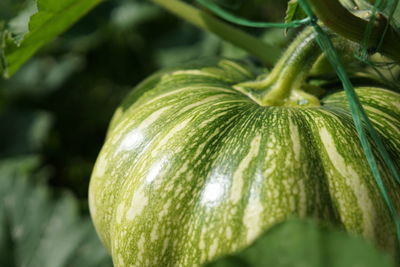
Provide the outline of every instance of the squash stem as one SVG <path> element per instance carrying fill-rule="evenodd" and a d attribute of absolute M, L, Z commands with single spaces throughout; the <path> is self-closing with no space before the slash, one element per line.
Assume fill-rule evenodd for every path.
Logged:
<path fill-rule="evenodd" d="M 249 96 L 261 106 L 299 106 L 303 105 L 312 106 L 320 106 L 318 98 L 303 91 L 301 88 L 313 64 L 321 54 L 321 50 L 319 49 L 315 39 L 315 32 L 312 31 L 312 28 L 306 28 L 291 44 L 284 54 L 273 69 L 265 78 L 254 81 L 246 82 L 235 85 L 234 88 Z"/>

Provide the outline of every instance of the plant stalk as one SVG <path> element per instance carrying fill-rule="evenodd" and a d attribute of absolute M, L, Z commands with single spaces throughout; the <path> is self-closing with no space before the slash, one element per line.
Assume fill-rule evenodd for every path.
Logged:
<path fill-rule="evenodd" d="M 350 12 L 344 7 L 341 4 L 338 0 L 308 0 L 317 18 L 328 28 L 337 34 L 360 44 L 364 41 L 366 30 L 369 22 L 356 16 Z M 374 51 L 379 52 L 400 63 L 400 51 L 399 47 L 400 41 L 400 37 L 394 29 L 390 27 L 385 31 L 388 21 L 382 17 L 379 18 L 373 26 L 371 33 L 368 39 L 368 49 Z M 375 51 L 378 49 L 379 47 L 379 51 Z"/>
<path fill-rule="evenodd" d="M 269 67 L 273 66 L 279 57 L 281 53 L 279 49 L 273 46 L 267 44 L 241 30 L 235 28 L 203 11 L 181 1 L 177 0 L 151 0 L 171 12 L 189 22 L 200 28 L 213 33 L 225 40 L 243 49 L 252 54 L 261 60 Z"/>
<path fill-rule="evenodd" d="M 318 47 L 315 36 L 316 34 L 311 27 L 305 29 L 291 44 L 278 62 L 269 74 L 264 78 L 259 80 L 241 83 L 234 86 L 234 88 L 250 97 L 261 106 L 319 106 L 320 102 L 316 97 L 303 91 L 302 87 L 313 65 L 322 52 Z"/>

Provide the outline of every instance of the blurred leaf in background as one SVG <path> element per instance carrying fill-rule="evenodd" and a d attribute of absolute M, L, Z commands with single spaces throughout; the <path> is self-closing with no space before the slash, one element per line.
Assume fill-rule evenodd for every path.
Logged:
<path fill-rule="evenodd" d="M 13 111 L 9 110 L 1 114 L 0 115 L 0 140 L 3 140 L 0 144 L 0 157 L 11 157 L 24 154 L 32 154 L 39 150 L 43 145 L 45 139 L 51 126 L 51 117 L 48 112 L 38 111 Z"/>
<path fill-rule="evenodd" d="M 19 157 L 0 161 L 0 266 L 61 267 L 76 266 L 99 267 L 111 266 L 111 260 L 101 244 L 87 215 L 83 216 L 79 215 L 79 208 L 76 200 L 71 194 L 64 192 L 55 196 L 44 183 L 45 173 L 37 170 L 38 160 L 34 157 Z"/>
<path fill-rule="evenodd" d="M 372 244 L 368 243 L 360 237 L 354 236 L 327 226 L 322 226 L 310 220 L 290 219 L 282 223 L 276 225 L 266 232 L 249 247 L 240 252 L 235 255 L 224 257 L 205 266 L 210 267 L 317 267 L 395 267 L 390 257 L 376 250 Z"/>

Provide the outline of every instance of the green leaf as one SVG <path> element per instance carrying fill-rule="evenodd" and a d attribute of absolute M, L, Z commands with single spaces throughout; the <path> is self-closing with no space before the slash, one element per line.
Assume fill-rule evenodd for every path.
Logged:
<path fill-rule="evenodd" d="M 37 0 L 37 13 L 30 16 L 29 25 L 29 30 L 27 33 L 23 22 L 26 18 L 29 12 L 22 14 L 20 18 L 15 20 L 13 30 L 18 29 L 20 38 L 17 38 L 8 36 L 6 44 L 4 48 L 7 68 L 3 68 L 4 76 L 9 77 L 13 75 L 37 50 L 63 32 L 91 9 L 103 0 Z"/>
<path fill-rule="evenodd" d="M 268 231 L 261 237 L 254 242 L 253 245 L 243 250 L 235 255 L 224 257 L 212 263 L 205 265 L 208 267 L 257 267 L 261 266 L 282 267 L 379 267 L 394 267 L 389 256 L 380 253 L 369 243 L 359 237 L 351 235 L 341 231 L 335 230 L 327 226 L 321 226 L 312 221 L 295 219 L 291 219 L 278 225 Z"/>
<path fill-rule="evenodd" d="M 29 23 L 30 17 L 37 12 L 36 0 L 27 0 L 26 7 L 22 10 L 20 12 L 16 17 L 10 20 L 8 24 L 9 26 L 9 30 L 12 34 L 12 37 L 15 43 L 18 45 L 20 44 L 24 37 L 29 31 Z"/>
<path fill-rule="evenodd" d="M 295 20 L 298 20 L 306 18 L 307 16 L 299 5 L 298 0 L 290 0 L 288 3 L 288 7 L 287 7 L 285 19 L 285 23 L 289 23 Z"/>
<path fill-rule="evenodd" d="M 70 193 L 64 192 L 56 197 L 52 194 L 46 185 L 33 181 L 31 172 L 39 167 L 37 158 L 29 158 L 17 158 L 0 161 L 0 266 L 60 267 L 79 266 L 89 267 L 106 266 L 111 266 L 111 262 L 107 254 L 100 244 L 89 218 L 80 216 L 77 201 Z"/>

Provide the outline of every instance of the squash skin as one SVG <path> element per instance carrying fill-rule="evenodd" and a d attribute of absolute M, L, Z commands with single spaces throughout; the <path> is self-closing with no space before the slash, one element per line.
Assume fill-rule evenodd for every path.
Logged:
<path fill-rule="evenodd" d="M 224 59 L 208 65 L 182 68 L 156 74 L 137 87 L 115 113 L 108 134 L 93 171 L 89 191 L 90 210 L 97 230 L 103 242 L 112 255 L 114 266 L 195 266 L 244 247 L 250 243 L 267 228 L 291 216 L 311 217 L 330 222 L 373 241 L 380 247 L 392 252 L 396 250 L 396 236 L 392 219 L 375 184 L 352 121 L 344 92 L 335 93 L 323 99 L 321 107 L 260 107 L 246 96 L 231 87 L 237 83 L 255 79 L 255 74 L 243 64 Z M 381 88 L 357 88 L 360 99 L 398 167 L 400 162 L 397 156 L 400 152 L 400 95 Z M 393 182 L 389 174 L 383 171 L 382 176 L 398 210 L 400 201 L 399 186 Z M 383 169 L 382 161 L 378 158 L 379 165 Z"/>

